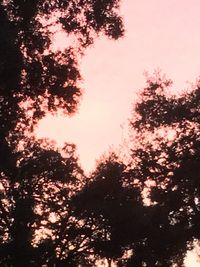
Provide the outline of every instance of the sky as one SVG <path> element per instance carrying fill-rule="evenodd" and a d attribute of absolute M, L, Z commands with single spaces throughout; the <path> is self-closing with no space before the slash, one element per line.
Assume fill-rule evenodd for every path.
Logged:
<path fill-rule="evenodd" d="M 88 172 L 94 168 L 96 160 L 106 151 L 112 147 L 116 147 L 121 143 L 126 132 L 127 124 L 127 119 L 131 117 L 132 105 L 137 97 L 137 92 L 145 86 L 145 81 L 144 72 L 153 73 L 155 69 L 159 69 L 174 81 L 173 90 L 175 91 L 189 88 L 193 82 L 194 84 L 200 73 L 200 0 L 170 0 L 166 1 L 156 0 L 123 0 L 121 10 L 124 20 L 126 32 L 124 37 L 117 41 L 109 40 L 105 38 L 98 39 L 93 46 L 87 49 L 86 53 L 81 62 L 81 70 L 83 78 L 83 86 L 85 91 L 80 105 L 79 112 L 70 118 L 63 118 L 61 117 L 53 118 L 49 116 L 40 123 L 37 132 L 38 137 L 47 137 L 57 140 L 58 144 L 62 144 L 64 141 L 76 143 L 77 147 L 77 151 L 83 168 Z M 187 266 L 194 267 L 200 266 L 200 264 L 190 259 L 195 256 L 191 253 L 187 261 Z"/>
<path fill-rule="evenodd" d="M 71 118 L 65 118 L 59 117 L 55 118 L 49 117 L 46 118 L 40 123 L 38 131 L 38 137 L 47 136 L 52 139 L 56 139 L 60 145 L 65 141 L 72 142 L 77 145 L 77 152 L 80 158 L 81 164 L 86 171 L 92 170 L 95 165 L 95 160 L 111 147 L 117 147 L 122 141 L 126 131 L 127 124 L 127 120 L 131 115 L 133 104 L 136 98 L 136 93 L 144 87 L 145 83 L 144 72 L 153 73 L 155 69 L 159 69 L 174 81 L 174 90 L 180 90 L 190 87 L 190 82 L 195 82 L 200 74 L 200 36 L 199 32 L 200 18 L 199 14 L 200 6 L 200 0 L 170 0 L 166 1 L 156 0 L 122 0 L 121 13 L 123 17 L 126 31 L 125 36 L 118 41 L 114 41 L 103 38 L 98 39 L 93 46 L 87 49 L 86 53 L 81 62 L 81 70 L 83 78 L 84 93 L 78 113 Z M 60 45 L 65 41 L 60 39 Z"/>

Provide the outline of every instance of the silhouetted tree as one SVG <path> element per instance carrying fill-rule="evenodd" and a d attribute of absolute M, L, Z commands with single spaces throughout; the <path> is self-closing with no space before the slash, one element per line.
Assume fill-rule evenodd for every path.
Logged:
<path fill-rule="evenodd" d="M 43 149 L 37 144 L 28 142 L 28 146 L 19 151 L 17 155 L 17 164 L 14 177 L 7 176 L 5 173 L 1 172 L 1 203 L 0 208 L 1 220 L 0 224 L 1 228 L 0 261 L 2 266 L 8 264 L 8 266 L 42 266 L 44 263 L 51 267 L 66 259 L 69 267 L 75 259 L 77 264 L 80 262 L 78 258 L 78 251 L 84 233 L 81 226 L 74 216 L 70 206 L 70 199 L 82 186 L 84 182 L 84 175 L 78 164 L 74 152 L 74 146 L 67 145 L 60 152 L 47 147 Z M 73 245 L 77 250 L 74 254 Z"/>
<path fill-rule="evenodd" d="M 81 94 L 81 90 L 79 86 L 80 76 L 77 60 L 87 46 L 91 44 L 100 33 L 103 33 L 109 37 L 116 39 L 122 35 L 123 31 L 122 21 L 118 14 L 119 0 L 73 0 L 69 1 L 61 0 L 46 1 L 34 0 L 26 1 L 20 0 L 5 1 L 0 2 L 0 20 L 1 24 L 0 37 L 0 56 L 1 60 L 0 71 L 0 84 L 1 108 L 0 113 L 1 117 L 1 131 L 8 133 L 11 127 L 16 127 L 16 120 L 25 115 L 20 113 L 20 107 L 19 103 L 29 101 L 29 107 L 32 111 L 30 124 L 40 118 L 48 111 L 54 111 L 61 108 L 68 114 L 75 111 Z M 51 27 L 62 27 L 62 30 L 70 37 L 72 34 L 78 41 L 75 47 L 69 46 L 62 52 L 52 50 L 52 33 Z M 7 116 L 3 116 L 6 112 Z M 26 128 L 28 123 L 26 120 Z"/>
<path fill-rule="evenodd" d="M 1 236 L 0 247 L 0 266 L 16 266 L 20 267 L 35 266 L 67 266 L 92 266 L 91 251 L 86 244 L 89 240 L 85 224 L 74 216 L 70 198 L 84 185 L 84 176 L 75 156 L 73 146 L 68 145 L 60 151 L 47 147 L 42 147 L 30 135 L 35 124 L 48 112 L 55 112 L 60 108 L 65 114 L 69 115 L 75 112 L 81 95 L 80 78 L 78 63 L 79 56 L 83 54 L 85 48 L 92 44 L 95 38 L 102 33 L 111 38 L 118 39 L 123 33 L 122 21 L 118 14 L 119 0 L 73 0 L 69 1 L 61 0 L 45 1 L 41 0 L 2 0 L 0 4 L 0 143 L 0 214 L 1 218 L 0 227 Z M 56 30 L 59 26 L 69 37 L 73 35 L 77 40 L 76 47 L 69 46 L 62 52 L 52 50 L 52 28 Z"/>
<path fill-rule="evenodd" d="M 115 153 L 111 153 L 108 157 L 100 161 L 90 180 L 79 193 L 75 197 L 75 210 L 81 218 L 91 218 L 93 222 L 93 233 L 91 237 L 91 245 L 93 248 L 95 255 L 98 255 L 100 259 L 106 259 L 110 267 L 113 260 L 117 266 L 125 266 L 133 252 L 135 255 L 135 248 L 142 242 L 143 242 L 149 230 L 149 225 L 151 212 L 149 208 L 144 205 L 141 193 L 141 188 L 137 181 L 130 176 L 125 163 L 120 160 Z M 133 266 L 141 266 L 137 264 Z"/>
<path fill-rule="evenodd" d="M 143 259 L 147 266 L 173 266 L 176 262 L 177 266 L 182 266 L 185 254 L 187 250 L 193 248 L 193 241 L 200 238 L 199 231 L 200 201 L 200 135 L 200 90 L 198 82 L 195 87 L 188 91 L 176 96 L 172 94 L 169 89 L 173 82 L 158 74 L 147 79 L 147 86 L 142 92 L 139 100 L 134 109 L 134 115 L 131 122 L 133 138 L 137 141 L 134 147 L 132 147 L 132 155 L 134 166 L 130 171 L 133 177 L 137 179 L 143 184 L 143 188 L 148 188 L 148 196 L 150 203 L 150 207 L 156 210 L 156 217 L 151 221 L 153 228 L 148 234 L 144 244 Z M 150 263 L 152 259 L 156 259 L 152 264 Z"/>

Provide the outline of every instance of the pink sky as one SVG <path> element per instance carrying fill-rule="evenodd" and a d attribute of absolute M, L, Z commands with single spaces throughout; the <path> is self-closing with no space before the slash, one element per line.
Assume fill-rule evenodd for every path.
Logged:
<path fill-rule="evenodd" d="M 65 141 L 70 141 L 77 144 L 77 149 L 82 165 L 87 171 L 93 168 L 96 159 L 112 145 L 116 146 L 121 142 L 123 133 L 120 125 L 125 124 L 127 119 L 131 113 L 131 104 L 134 100 L 136 91 L 144 86 L 145 80 L 143 75 L 144 71 L 149 71 L 151 74 L 155 69 L 159 68 L 171 78 L 174 80 L 176 89 L 183 89 L 188 87 L 187 81 L 194 82 L 196 78 L 200 75 L 200 18 L 199 14 L 200 8 L 200 0 L 194 0 L 181 1 L 170 0 L 166 1 L 154 0 L 149 1 L 145 0 L 123 0 L 121 11 L 124 17 L 126 32 L 125 37 L 117 41 L 113 41 L 103 38 L 96 41 L 94 46 L 88 49 L 82 60 L 81 67 L 84 83 L 85 92 L 80 107 L 79 113 L 70 118 L 48 118 L 41 123 L 40 130 L 40 136 L 46 135 L 54 139 L 61 143 Z"/>
<path fill-rule="evenodd" d="M 57 118 L 47 117 L 40 125 L 39 132 L 39 136 L 47 136 L 58 141 L 60 144 L 65 141 L 74 142 L 77 146 L 77 150 L 82 165 L 87 172 L 94 168 L 95 161 L 112 145 L 117 146 L 122 140 L 122 129 L 120 125 L 126 125 L 126 121 L 131 113 L 131 104 L 134 100 L 136 91 L 144 86 L 145 80 L 143 74 L 145 70 L 151 73 L 159 67 L 170 78 L 174 80 L 174 89 L 186 89 L 189 85 L 186 81 L 194 82 L 200 74 L 200 0 L 170 0 L 166 1 L 156 0 L 123 0 L 121 11 L 124 17 L 126 32 L 125 37 L 117 41 L 111 41 L 104 38 L 96 41 L 94 46 L 88 49 L 82 61 L 81 66 L 85 90 L 79 112 L 71 118 Z M 196 267 L 200 265 L 190 261 L 186 266 Z"/>

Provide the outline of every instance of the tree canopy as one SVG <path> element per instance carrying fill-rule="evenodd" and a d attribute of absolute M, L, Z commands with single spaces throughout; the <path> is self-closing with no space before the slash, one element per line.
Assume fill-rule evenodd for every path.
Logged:
<path fill-rule="evenodd" d="M 49 1 L 30 0 L 30 1 L 19 0 L 5 1 L 0 4 L 0 20 L 1 24 L 0 37 L 0 53 L 1 63 L 0 74 L 1 78 L 0 82 L 1 106 L 2 121 L 2 132 L 4 124 L 5 131 L 8 131 L 9 127 L 15 127 L 16 123 L 16 119 L 20 120 L 16 115 L 20 116 L 20 107 L 19 103 L 29 101 L 33 112 L 32 117 L 33 122 L 43 116 L 46 111 L 53 111 L 63 108 L 67 113 L 71 113 L 75 111 L 81 94 L 81 89 L 79 83 L 81 77 L 78 66 L 78 59 L 86 47 L 93 43 L 94 39 L 101 33 L 115 39 L 123 35 L 123 26 L 121 17 L 118 14 L 119 0 L 77 0 L 65 1 L 61 0 Z M 52 38 L 51 26 L 55 28 L 60 26 L 67 35 L 73 35 L 78 39 L 77 47 L 68 46 L 64 52 L 51 50 Z M 2 116 L 6 109 L 8 116 Z"/>
<path fill-rule="evenodd" d="M 178 266 L 182 266 L 185 255 L 188 249 L 193 248 L 194 240 L 199 240 L 199 168 L 200 164 L 199 159 L 199 96 L 200 89 L 198 83 L 191 89 L 178 95 L 173 95 L 169 88 L 172 86 L 172 81 L 158 73 L 151 77 L 147 77 L 147 86 L 142 92 L 140 98 L 135 107 L 135 113 L 134 117 L 131 121 L 131 127 L 138 144 L 132 148 L 132 157 L 137 163 L 135 167 L 131 170 L 133 176 L 135 177 L 145 186 L 149 185 L 148 197 L 150 201 L 150 206 L 158 209 L 156 231 L 152 231 L 151 238 L 155 246 L 154 250 L 158 249 L 158 254 L 168 258 L 165 266 L 172 266 L 173 262 L 178 264 Z M 159 241 L 156 245 L 155 233 L 159 233 Z M 163 251 L 159 251 L 162 246 Z"/>
<path fill-rule="evenodd" d="M 1 236 L 0 247 L 0 265 L 5 267 L 12 266 L 22 267 L 33 266 L 86 266 L 93 266 L 92 251 L 89 245 L 89 236 L 90 232 L 86 222 L 81 221 L 75 216 L 71 202 L 72 197 L 78 193 L 85 183 L 86 178 L 78 162 L 74 145 L 67 143 L 63 149 L 56 149 L 52 146 L 35 140 L 31 133 L 36 123 L 49 112 L 55 112 L 61 109 L 67 116 L 76 112 L 82 91 L 80 85 L 81 76 L 78 62 L 87 47 L 93 43 L 95 39 L 102 34 L 114 39 L 123 35 L 123 27 L 122 20 L 118 13 L 119 5 L 119 0 L 57 0 L 53 1 L 33 0 L 3 0 L 0 4 L 0 148 L 0 214 L 1 218 L 0 227 Z M 52 48 L 52 41 L 53 35 L 60 28 L 67 36 L 77 38 L 76 47 L 70 46 L 63 51 L 58 51 Z"/>

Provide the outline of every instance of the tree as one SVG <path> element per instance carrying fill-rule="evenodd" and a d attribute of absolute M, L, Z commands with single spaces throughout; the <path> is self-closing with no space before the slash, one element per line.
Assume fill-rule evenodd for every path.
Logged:
<path fill-rule="evenodd" d="M 176 263 L 179 266 L 183 266 L 184 257 L 188 249 L 192 249 L 194 240 L 199 240 L 200 193 L 199 188 L 199 168 L 200 164 L 199 159 L 200 143 L 199 128 L 200 126 L 199 121 L 200 89 L 198 84 L 188 92 L 184 92 L 179 96 L 172 95 L 169 90 L 172 82 L 158 73 L 153 77 L 147 77 L 147 86 L 142 92 L 139 100 L 134 109 L 135 112 L 131 124 L 133 136 L 138 142 L 136 146 L 132 147 L 132 154 L 133 162 L 137 163 L 130 171 L 134 177 L 139 179 L 145 189 L 148 185 L 148 197 L 150 201 L 150 207 L 158 210 L 157 215 L 153 221 L 154 227 L 147 238 L 146 247 L 143 257 L 146 253 L 151 261 L 154 256 L 158 263 L 153 266 L 170 266 Z M 152 266 L 148 261 L 146 261 L 147 266 Z"/>
<path fill-rule="evenodd" d="M 15 177 L 8 177 L 5 173 L 1 172 L 1 204 L 0 208 L 1 220 L 1 232 L 0 261 L 2 266 L 31 266 L 41 266 L 45 264 L 51 267 L 55 263 L 68 258 L 70 253 L 72 254 L 73 250 L 70 251 L 70 244 L 75 243 L 75 238 L 81 238 L 79 233 L 74 232 L 78 224 L 75 218 L 73 220 L 73 212 L 70 208 L 70 202 L 71 196 L 79 190 L 84 182 L 84 177 L 83 172 L 78 165 L 74 153 L 74 147 L 68 145 L 59 152 L 47 147 L 43 150 L 37 143 L 29 144 L 19 152 L 17 157 L 18 165 L 16 166 Z M 73 259 L 68 259 L 68 267 Z M 81 226 L 79 230 L 81 233 Z"/>
<path fill-rule="evenodd" d="M 84 183 L 84 174 L 77 162 L 73 146 L 69 144 L 61 151 L 57 151 L 51 147 L 43 147 L 30 136 L 35 125 L 47 112 L 55 112 L 61 108 L 66 115 L 73 114 L 76 110 L 82 92 L 79 83 L 81 78 L 78 65 L 78 59 L 83 53 L 85 48 L 92 44 L 95 38 L 102 33 L 111 38 L 118 39 L 123 33 L 122 21 L 118 14 L 119 0 L 73 0 L 69 1 L 61 0 L 48 1 L 32 0 L 2 0 L 0 6 L 0 102 L 0 207 L 0 214 L 1 218 L 0 229 L 1 233 L 0 252 L 0 260 L 1 266 L 45 266 L 77 266 L 81 264 L 85 266 L 92 266 L 90 257 L 91 249 L 85 249 L 84 244 L 90 241 L 86 237 L 87 228 L 74 216 L 70 198 L 78 192 Z M 64 52 L 51 50 L 52 36 L 51 27 L 61 27 L 66 34 L 77 36 L 77 47 L 68 47 Z"/>
<path fill-rule="evenodd" d="M 57 0 L 51 2 L 35 0 L 28 1 L 18 0 L 2 1 L 0 8 L 1 31 L 0 33 L 1 39 L 0 44 L 1 70 L 0 92 L 2 104 L 1 112 L 3 121 L 3 112 L 8 112 L 4 122 L 5 132 L 8 132 L 9 126 L 15 128 L 17 119 L 19 123 L 19 116 L 25 116 L 25 114 L 20 114 L 20 107 L 19 103 L 29 101 L 33 114 L 30 123 L 41 118 L 48 111 L 54 111 L 61 108 L 67 113 L 73 113 L 76 109 L 82 91 L 79 87 L 80 75 L 77 60 L 86 47 L 89 46 L 100 33 L 104 33 L 108 36 L 116 39 L 123 34 L 123 30 L 122 21 L 117 12 L 119 5 L 119 0 L 73 0 L 69 1 Z M 69 47 L 63 52 L 51 50 L 51 26 L 57 27 L 60 26 L 66 34 L 70 35 L 74 34 L 78 41 L 77 47 Z"/>
<path fill-rule="evenodd" d="M 93 233 L 91 236 L 91 245 L 95 254 L 99 256 L 99 259 L 106 259 L 109 267 L 113 260 L 117 266 L 128 266 L 129 259 L 139 246 L 140 243 L 143 243 L 149 230 L 149 223 L 152 210 L 144 205 L 141 193 L 141 189 L 136 180 L 129 175 L 126 164 L 121 161 L 116 154 L 112 152 L 109 156 L 101 160 L 97 166 L 88 183 L 84 187 L 75 197 L 73 201 L 75 201 L 75 210 L 80 219 L 92 219 L 93 223 Z M 129 266 L 143 266 L 138 264 Z M 139 255 L 139 249 L 136 255 Z M 142 257 L 146 255 L 140 255 Z"/>

